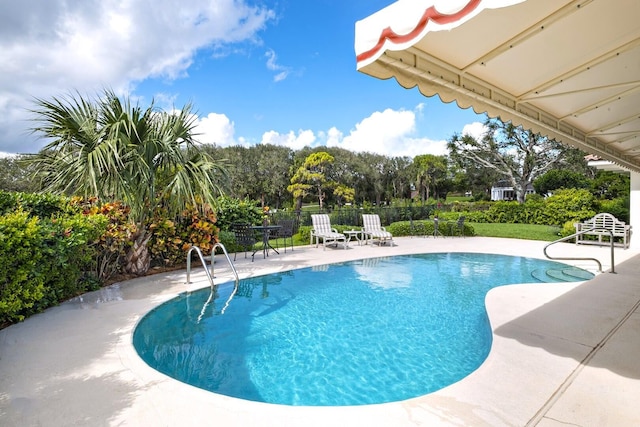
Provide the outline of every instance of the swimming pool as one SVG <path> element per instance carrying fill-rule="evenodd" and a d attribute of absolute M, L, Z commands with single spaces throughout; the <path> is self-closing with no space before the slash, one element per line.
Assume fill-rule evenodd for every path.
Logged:
<path fill-rule="evenodd" d="M 255 401 L 291 405 L 330 406 L 371 404 L 403 400 L 432 392 L 458 381 L 479 367 L 489 353 L 492 337 L 483 299 L 490 288 L 507 284 L 543 281 L 577 281 L 593 277 L 590 273 L 557 262 L 501 255 L 461 253 L 441 253 L 375 258 L 291 271 L 242 280 L 236 294 L 224 313 L 220 312 L 233 289 L 233 283 L 220 284 L 214 296 L 208 289 L 181 295 L 151 311 L 139 323 L 134 333 L 134 346 L 144 361 L 157 370 L 186 383 L 221 394 Z"/>

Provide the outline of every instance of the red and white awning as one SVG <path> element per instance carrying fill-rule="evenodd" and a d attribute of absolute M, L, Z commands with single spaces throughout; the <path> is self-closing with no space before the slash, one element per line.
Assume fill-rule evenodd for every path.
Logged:
<path fill-rule="evenodd" d="M 640 0 L 399 0 L 386 8 L 356 23 L 355 46 L 358 70 L 381 79 L 395 78 L 404 88 L 418 87 L 425 96 L 437 95 L 445 102 L 456 101 L 459 106 L 521 125 L 611 161 L 629 170 L 640 172 Z"/>

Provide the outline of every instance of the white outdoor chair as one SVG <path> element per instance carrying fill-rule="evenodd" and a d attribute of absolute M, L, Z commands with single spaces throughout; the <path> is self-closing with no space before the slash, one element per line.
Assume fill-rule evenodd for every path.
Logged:
<path fill-rule="evenodd" d="M 347 248 L 347 244 L 345 235 L 341 233 L 338 233 L 336 229 L 331 227 L 329 215 L 324 214 L 311 214 L 313 228 L 311 232 L 310 244 L 313 244 L 314 237 L 315 239 L 316 247 L 318 247 L 319 241 L 322 240 L 323 246 L 323 250 L 326 250 L 326 246 L 330 244 L 335 244 L 337 248 L 339 242 L 341 242 L 346 250 Z"/>
<path fill-rule="evenodd" d="M 379 246 L 387 242 L 393 247 L 393 238 L 390 232 L 386 231 L 385 227 L 382 227 L 379 215 L 375 214 L 363 214 L 363 232 L 365 240 L 365 244 L 368 244 L 369 240 L 373 241 L 378 240 Z"/>

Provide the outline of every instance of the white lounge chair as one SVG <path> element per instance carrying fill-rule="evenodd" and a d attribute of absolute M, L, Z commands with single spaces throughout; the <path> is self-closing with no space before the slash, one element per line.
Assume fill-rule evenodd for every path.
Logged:
<path fill-rule="evenodd" d="M 363 214 L 363 233 L 365 240 L 365 244 L 368 244 L 369 240 L 373 241 L 377 239 L 380 245 L 389 242 L 390 246 L 393 246 L 393 238 L 390 232 L 386 231 L 385 227 L 382 228 L 379 215 L 375 214 Z"/>
<path fill-rule="evenodd" d="M 337 246 L 341 241 L 345 249 L 347 249 L 347 244 L 345 235 L 341 233 L 338 233 L 336 229 L 331 227 L 329 215 L 324 214 L 311 214 L 313 228 L 311 232 L 310 244 L 313 244 L 314 237 L 315 239 L 316 247 L 318 247 L 319 241 L 322 240 L 323 246 L 323 250 L 325 250 L 328 244 L 335 244 Z"/>

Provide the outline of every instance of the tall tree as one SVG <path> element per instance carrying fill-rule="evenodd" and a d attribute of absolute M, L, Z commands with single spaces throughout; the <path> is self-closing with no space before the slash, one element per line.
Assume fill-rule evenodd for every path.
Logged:
<path fill-rule="evenodd" d="M 250 152 L 250 148 L 238 145 L 226 147 L 222 147 L 215 145 L 207 144 L 202 146 L 202 149 L 212 157 L 228 164 L 227 169 L 227 185 L 225 186 L 228 196 L 239 199 L 243 199 L 247 198 L 257 200 L 254 196 L 254 192 L 249 183 L 247 177 L 251 175 L 252 171 L 256 165 L 252 165 L 253 157 Z"/>
<path fill-rule="evenodd" d="M 372 195 L 376 205 L 380 205 L 385 195 L 386 178 L 387 164 L 385 156 L 373 153 L 365 152 L 360 154 L 361 164 L 364 169 L 363 170 L 368 191 L 367 192 L 370 196 L 370 201 Z"/>
<path fill-rule="evenodd" d="M 279 209 L 288 184 L 290 180 L 289 171 L 292 161 L 293 153 L 289 148 L 268 144 L 260 144 L 251 148 L 253 160 L 253 186 L 254 190 L 259 192 L 259 199 L 263 207 L 268 204 Z"/>
<path fill-rule="evenodd" d="M 556 141 L 516 126 L 511 123 L 504 123 L 500 120 L 487 118 L 484 124 L 487 130 L 480 141 L 467 134 L 463 135 L 454 134 L 447 144 L 452 157 L 465 157 L 488 169 L 496 171 L 509 181 L 513 187 L 519 203 L 524 203 L 527 189 L 537 177 L 543 174 L 562 159 L 563 151 L 562 145 Z"/>
<path fill-rule="evenodd" d="M 334 157 L 326 152 L 316 152 L 309 155 L 305 160 L 302 166 L 299 167 L 291 179 L 291 185 L 288 186 L 288 190 L 296 200 L 296 209 L 300 209 L 303 197 L 313 193 L 317 197 L 320 209 L 323 209 L 323 202 L 326 196 L 325 191 L 328 182 L 326 175 L 328 166 L 333 163 Z"/>
<path fill-rule="evenodd" d="M 355 195 L 355 190 L 352 188 L 342 184 L 339 184 L 334 188 L 333 193 L 336 198 L 337 202 L 340 207 L 345 203 L 350 203 L 354 201 Z"/>
<path fill-rule="evenodd" d="M 410 173 L 411 171 L 412 159 L 409 157 L 392 157 L 389 162 L 390 178 L 390 188 L 392 193 L 391 198 L 411 198 L 411 184 L 414 178 Z"/>
<path fill-rule="evenodd" d="M 429 154 L 414 156 L 414 164 L 417 172 L 416 177 L 416 188 L 421 195 L 423 201 L 428 200 L 432 190 L 437 195 L 439 185 L 444 183 L 447 177 L 447 160 L 445 156 L 440 156 Z"/>
<path fill-rule="evenodd" d="M 48 143 L 40 153 L 32 156 L 31 161 L 43 183 L 44 191 L 85 196 L 96 196 L 104 200 L 121 200 L 130 208 L 129 220 L 135 225 L 136 232 L 132 237 L 132 245 L 127 255 L 126 271 L 136 274 L 144 274 L 150 266 L 150 256 L 147 246 L 151 234 L 147 228 L 147 221 L 155 208 L 161 206 L 171 213 L 178 213 L 188 205 L 205 208 L 214 204 L 215 196 L 222 193 L 216 176 L 224 172 L 223 168 L 199 148 L 194 136 L 195 116 L 189 103 L 179 111 L 170 113 L 157 110 L 153 103 L 145 109 L 133 104 L 127 99 L 121 100 L 112 90 L 107 90 L 96 100 L 87 99 L 78 94 L 50 100 L 36 99 L 34 132 L 48 139 Z"/>
<path fill-rule="evenodd" d="M 452 153 L 450 157 L 451 161 L 457 166 L 454 178 L 458 186 L 458 190 L 462 192 L 471 191 L 476 199 L 483 198 L 489 200 L 491 193 L 491 188 L 502 178 L 502 174 L 495 170 L 486 167 L 469 157 L 458 155 Z"/>
<path fill-rule="evenodd" d="M 592 190 L 593 194 L 602 199 L 614 199 L 620 197 L 629 197 L 630 191 L 630 178 L 629 176 L 609 171 L 598 171 L 596 177 L 592 182 Z"/>

